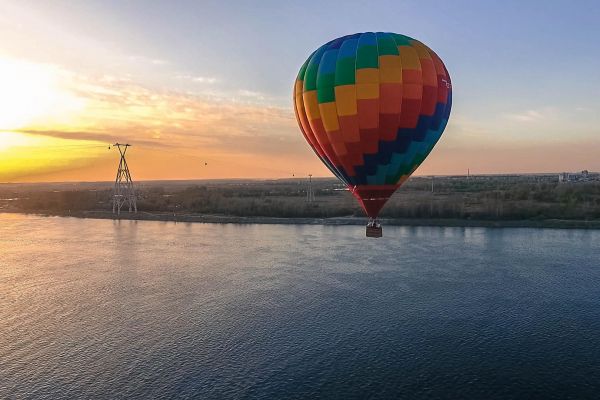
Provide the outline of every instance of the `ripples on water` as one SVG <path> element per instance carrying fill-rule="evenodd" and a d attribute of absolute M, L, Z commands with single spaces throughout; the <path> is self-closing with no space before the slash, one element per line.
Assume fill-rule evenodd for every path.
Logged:
<path fill-rule="evenodd" d="M 532 398 L 599 398 L 600 381 L 600 231 L 572 230 L 386 227 L 383 240 L 366 240 L 363 227 L 256 225 L 222 225 L 50 218 L 0 214 L 0 398 L 199 398 L 203 399 L 362 398 L 447 398 L 451 399 Z"/>

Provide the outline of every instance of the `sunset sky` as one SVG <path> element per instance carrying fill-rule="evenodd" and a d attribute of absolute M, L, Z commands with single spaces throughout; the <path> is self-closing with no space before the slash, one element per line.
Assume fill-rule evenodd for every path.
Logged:
<path fill-rule="evenodd" d="M 448 128 L 426 162 L 417 170 L 416 175 L 481 173 L 550 172 L 600 169 L 600 2 L 594 1 L 345 1 L 73 1 L 0 1 L 0 182 L 41 181 L 85 181 L 112 180 L 116 170 L 118 152 L 107 145 L 116 141 L 132 143 L 129 156 L 133 179 L 280 178 L 295 176 L 331 176 L 304 141 L 296 123 L 291 99 L 294 79 L 302 63 L 312 51 L 325 42 L 346 34 L 364 31 L 386 31 L 402 33 L 417 38 L 435 50 L 445 62 L 453 81 L 453 109 Z"/>

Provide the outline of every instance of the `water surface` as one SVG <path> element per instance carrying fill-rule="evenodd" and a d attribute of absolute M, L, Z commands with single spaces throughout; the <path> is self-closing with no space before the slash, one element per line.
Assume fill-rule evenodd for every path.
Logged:
<path fill-rule="evenodd" d="M 598 398 L 600 383 L 600 232 L 579 230 L 408 227 L 384 227 L 384 239 L 367 240 L 360 226 L 224 225 L 142 221 L 93 220 L 0 214 L 0 399 L 151 398 L 252 399 L 317 398 L 498 399 L 523 398 Z"/>

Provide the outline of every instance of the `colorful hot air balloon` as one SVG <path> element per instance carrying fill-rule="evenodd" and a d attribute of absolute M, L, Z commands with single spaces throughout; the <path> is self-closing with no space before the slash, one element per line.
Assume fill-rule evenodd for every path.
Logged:
<path fill-rule="evenodd" d="M 358 200 L 370 219 L 367 229 L 367 236 L 382 236 L 377 217 L 381 209 L 396 189 L 402 185 L 428 155 L 440 137 L 448 121 L 451 107 L 451 84 L 449 74 L 440 58 L 429 48 L 417 40 L 396 33 L 368 32 L 345 36 L 331 41 L 317 49 L 301 67 L 294 88 L 294 103 L 297 120 L 306 140 L 325 165 L 345 184 Z"/>

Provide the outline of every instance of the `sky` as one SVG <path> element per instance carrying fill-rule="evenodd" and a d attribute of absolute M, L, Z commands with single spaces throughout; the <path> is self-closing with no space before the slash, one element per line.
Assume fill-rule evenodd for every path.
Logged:
<path fill-rule="evenodd" d="M 415 174 L 426 175 L 545 172 L 600 170 L 600 12 L 600 1 L 425 1 L 184 1 L 0 1 L 0 182 L 63 181 L 106 181 L 114 179 L 119 153 L 108 145 L 115 142 L 132 143 L 127 157 L 134 179 L 282 178 L 307 175 L 332 176 L 306 144 L 295 120 L 292 102 L 293 82 L 302 63 L 318 46 L 341 35 L 365 31 L 387 31 L 405 34 L 426 43 L 444 60 L 453 83 L 453 107 L 450 121 L 439 143 Z"/>

